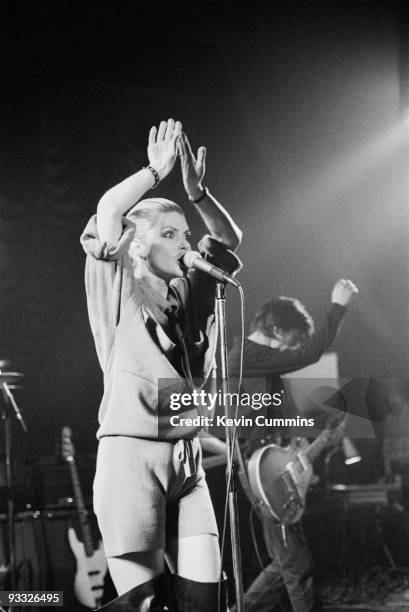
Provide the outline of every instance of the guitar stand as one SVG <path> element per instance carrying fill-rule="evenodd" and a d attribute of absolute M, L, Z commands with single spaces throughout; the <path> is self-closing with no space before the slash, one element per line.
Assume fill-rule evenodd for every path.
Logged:
<path fill-rule="evenodd" d="M 4 424 L 5 457 L 6 475 L 7 503 L 7 526 L 9 553 L 9 562 L 11 582 L 11 590 L 16 590 L 16 575 L 15 552 L 14 512 L 14 491 L 12 477 L 12 460 L 11 455 L 12 437 L 11 414 L 10 405 L 14 410 L 15 415 L 26 434 L 28 431 L 26 424 L 13 395 L 7 382 L 2 382 L 3 400 L 3 405 L 1 413 L 1 418 Z"/>

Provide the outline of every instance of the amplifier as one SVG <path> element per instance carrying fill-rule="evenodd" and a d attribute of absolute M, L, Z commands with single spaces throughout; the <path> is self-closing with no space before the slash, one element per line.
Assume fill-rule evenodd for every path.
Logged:
<path fill-rule="evenodd" d="M 50 511 L 22 512 L 17 513 L 14 518 L 16 584 L 17 590 L 61 590 L 64 594 L 64 609 L 73 612 L 84 612 L 85 608 L 76 600 L 73 591 L 73 586 L 76 570 L 76 559 L 69 545 L 67 535 L 69 527 L 77 527 L 79 518 L 75 509 L 59 509 Z M 0 590 L 11 590 L 10 569 L 8 562 L 8 530 L 7 517 L 5 513 L 0 513 Z M 100 538 L 95 516 L 91 512 L 88 516 L 95 543 Z M 112 583 L 108 578 L 106 582 L 104 601 L 108 601 L 116 595 Z M 43 608 L 38 607 L 30 608 L 34 612 L 41 612 Z"/>
<path fill-rule="evenodd" d="M 349 485 L 341 484 L 333 484 L 328 487 L 328 491 L 332 494 L 342 498 L 343 503 L 348 506 L 357 505 L 366 505 L 387 506 L 391 504 L 401 503 L 401 496 L 402 486 L 400 476 L 395 475 L 393 482 L 384 483 L 362 484 Z"/>
<path fill-rule="evenodd" d="M 48 509 L 65 507 L 69 507 L 73 505 L 73 492 L 68 463 L 56 461 L 53 457 L 41 459 L 31 467 L 31 477 L 32 487 L 30 503 L 32 507 L 40 509 Z M 77 460 L 77 467 L 84 499 L 85 505 L 92 506 L 92 486 L 95 473 L 95 459 L 88 460 Z"/>

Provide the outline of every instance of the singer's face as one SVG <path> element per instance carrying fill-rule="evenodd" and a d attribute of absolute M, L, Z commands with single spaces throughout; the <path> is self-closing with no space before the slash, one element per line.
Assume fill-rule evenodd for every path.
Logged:
<path fill-rule="evenodd" d="M 190 231 L 184 216 L 176 212 L 169 212 L 167 213 L 160 213 L 156 218 L 154 223 L 148 231 L 147 239 L 150 247 L 147 257 L 147 263 L 152 273 L 167 282 L 176 277 L 183 277 L 186 269 L 183 265 L 182 259 L 185 253 L 192 248 L 189 241 L 190 235 Z"/>

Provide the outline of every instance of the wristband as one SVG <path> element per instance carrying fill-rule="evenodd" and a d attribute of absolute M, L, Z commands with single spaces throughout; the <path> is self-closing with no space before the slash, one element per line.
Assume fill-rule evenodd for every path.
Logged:
<path fill-rule="evenodd" d="M 146 169 L 150 171 L 153 175 L 155 182 L 151 189 L 155 189 L 159 183 L 160 182 L 160 178 L 158 172 L 150 165 L 143 167 L 143 169 Z"/>
<path fill-rule="evenodd" d="M 198 198 L 194 199 L 190 196 L 188 196 L 189 199 L 192 203 L 197 204 L 199 203 L 208 196 L 208 189 L 206 186 L 202 188 L 202 193 Z"/>

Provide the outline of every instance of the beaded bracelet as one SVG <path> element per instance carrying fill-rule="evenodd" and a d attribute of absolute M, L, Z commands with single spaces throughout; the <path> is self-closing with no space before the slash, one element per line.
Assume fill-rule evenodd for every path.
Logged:
<path fill-rule="evenodd" d="M 142 168 L 149 170 L 153 175 L 155 182 L 152 188 L 153 189 L 155 189 L 159 183 L 160 182 L 160 178 L 158 172 L 150 165 L 147 166 Z"/>
<path fill-rule="evenodd" d="M 204 198 L 208 196 L 208 189 L 205 185 L 202 190 L 202 194 L 196 199 L 194 199 L 190 196 L 189 195 L 189 199 L 192 203 L 197 204 L 201 202 Z"/>

